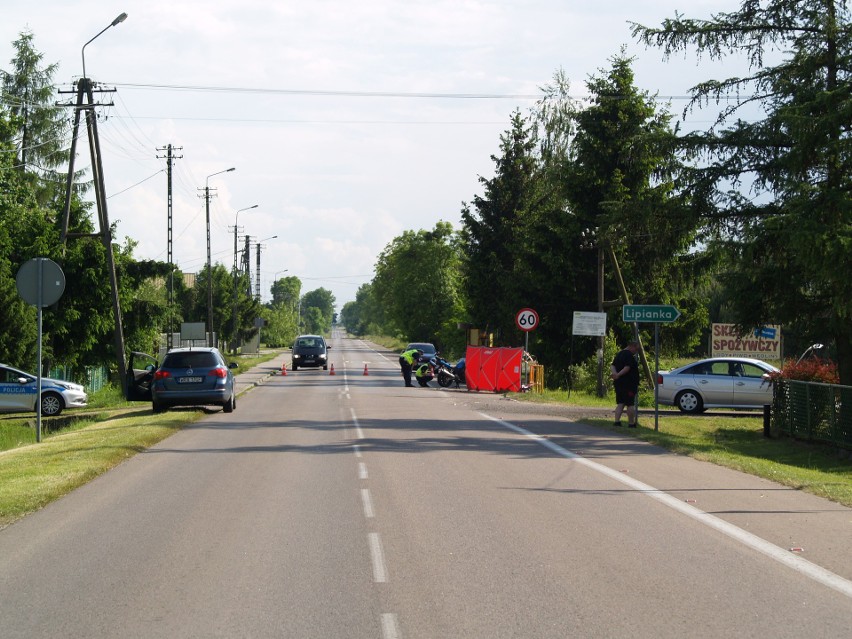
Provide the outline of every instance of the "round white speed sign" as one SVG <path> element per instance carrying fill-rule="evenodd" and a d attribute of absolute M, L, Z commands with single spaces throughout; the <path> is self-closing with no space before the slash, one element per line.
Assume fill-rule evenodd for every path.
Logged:
<path fill-rule="evenodd" d="M 521 330 L 527 332 L 534 330 L 537 326 L 539 322 L 539 316 L 535 310 L 529 308 L 521 309 L 516 316 L 516 325 Z"/>

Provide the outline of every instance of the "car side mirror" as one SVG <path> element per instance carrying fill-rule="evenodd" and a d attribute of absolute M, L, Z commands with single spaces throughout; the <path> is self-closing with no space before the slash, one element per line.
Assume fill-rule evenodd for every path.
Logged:
<path fill-rule="evenodd" d="M 326 349 L 329 350 L 331 350 L 332 347 L 330 345 L 326 345 Z"/>
<path fill-rule="evenodd" d="M 235 369 L 239 367 L 239 365 L 235 362 L 231 362 L 228 366 L 229 369 Z"/>
<path fill-rule="evenodd" d="M 20 377 L 16 380 L 19 384 L 23 385 L 28 383 L 30 381 L 26 378 L 24 377 Z"/>

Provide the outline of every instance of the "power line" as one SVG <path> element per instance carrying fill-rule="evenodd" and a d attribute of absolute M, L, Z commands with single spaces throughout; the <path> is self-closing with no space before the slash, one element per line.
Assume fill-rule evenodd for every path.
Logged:
<path fill-rule="evenodd" d="M 173 85 L 165 84 L 108 82 L 112 86 L 133 89 L 149 89 L 167 91 L 210 92 L 266 94 L 325 97 L 391 98 L 418 99 L 477 100 L 501 100 L 505 99 L 522 100 L 539 100 L 545 97 L 543 93 L 484 93 L 462 92 L 456 93 L 384 91 L 295 89 L 238 87 L 194 85 Z M 628 96 L 583 94 L 585 95 L 565 95 L 564 99 L 579 102 L 603 98 L 611 99 Z M 656 100 L 694 100 L 696 95 L 651 95 Z M 720 96 L 719 100 L 731 100 L 748 99 L 754 96 Z"/>
<path fill-rule="evenodd" d="M 110 194 L 106 199 L 110 199 L 136 187 L 158 175 L 164 172 L 166 169 L 161 169 L 155 173 L 132 185 L 122 190 L 115 193 Z"/>
<path fill-rule="evenodd" d="M 510 94 L 488 93 L 448 93 L 369 91 L 317 90 L 231 87 L 178 85 L 108 82 L 113 86 L 134 89 L 147 89 L 181 91 L 212 92 L 243 93 L 295 95 L 330 97 L 406 98 L 425 99 L 541 99 L 541 94 Z"/>

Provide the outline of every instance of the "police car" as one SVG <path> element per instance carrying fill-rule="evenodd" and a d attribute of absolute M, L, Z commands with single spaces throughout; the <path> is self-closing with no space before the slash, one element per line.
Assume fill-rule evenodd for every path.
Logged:
<path fill-rule="evenodd" d="M 37 377 L 4 364 L 0 364 L 0 412 L 26 412 L 35 410 L 37 389 L 38 385 Z M 43 416 L 58 416 L 65 408 L 82 407 L 87 405 L 87 395 L 83 386 L 70 382 L 42 377 L 42 381 L 40 409 Z"/>

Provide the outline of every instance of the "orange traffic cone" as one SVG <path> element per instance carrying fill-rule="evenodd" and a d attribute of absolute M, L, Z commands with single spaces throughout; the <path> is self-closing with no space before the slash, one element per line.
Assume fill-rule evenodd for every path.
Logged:
<path fill-rule="evenodd" d="M 333 362 L 330 366 L 330 370 L 329 375 L 335 375 L 335 372 Z"/>
<path fill-rule="evenodd" d="M 369 375 L 368 368 L 367 364 L 365 364 L 363 374 L 364 376 L 368 376 Z"/>
<path fill-rule="evenodd" d="M 282 363 L 282 368 L 281 366 L 280 374 L 283 376 L 287 376 L 286 363 Z"/>

